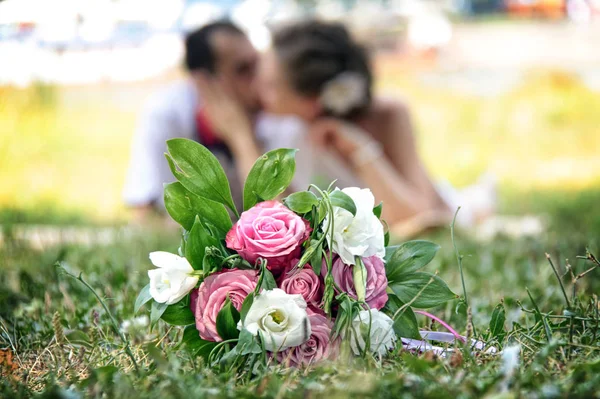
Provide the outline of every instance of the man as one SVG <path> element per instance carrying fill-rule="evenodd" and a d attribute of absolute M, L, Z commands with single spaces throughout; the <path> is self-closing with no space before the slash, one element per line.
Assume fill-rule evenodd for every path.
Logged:
<path fill-rule="evenodd" d="M 189 34 L 185 41 L 185 65 L 188 75 L 186 79 L 169 87 L 152 98 L 148 103 L 142 115 L 133 139 L 130 164 L 124 191 L 124 202 L 134 210 L 137 219 L 143 219 L 156 210 L 164 208 L 163 195 L 163 184 L 174 180 L 164 155 L 167 140 L 180 137 L 196 140 L 209 148 L 222 164 L 230 181 L 233 195 L 238 203 L 241 198 L 241 184 L 247 173 L 249 164 L 257 157 L 257 146 L 251 143 L 228 140 L 227 145 L 220 139 L 220 135 L 203 113 L 202 93 L 210 89 L 210 81 L 218 81 L 219 85 L 240 108 L 233 111 L 246 113 L 249 120 L 254 120 L 260 106 L 255 88 L 255 76 L 258 54 L 242 31 L 229 21 L 218 21 L 205 26 Z"/>

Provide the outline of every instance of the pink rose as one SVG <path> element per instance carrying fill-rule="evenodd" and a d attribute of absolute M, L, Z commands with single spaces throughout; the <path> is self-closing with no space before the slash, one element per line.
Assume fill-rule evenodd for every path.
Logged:
<path fill-rule="evenodd" d="M 323 315 L 315 312 L 308 307 L 309 322 L 311 323 L 311 334 L 308 340 L 301 345 L 282 351 L 277 354 L 278 361 L 288 366 L 298 367 L 311 365 L 323 360 L 331 359 L 337 355 L 339 348 L 339 340 L 331 341 L 331 334 L 333 322 Z"/>
<path fill-rule="evenodd" d="M 321 301 L 324 289 L 322 281 L 315 273 L 311 267 L 308 265 L 302 269 L 298 269 L 292 266 L 290 270 L 282 274 L 279 284 L 279 287 L 288 294 L 298 294 L 302 295 L 307 304 L 318 307 Z M 293 265 L 297 264 L 297 260 L 294 260 L 290 263 Z"/>
<path fill-rule="evenodd" d="M 365 300 L 371 308 L 379 309 L 383 308 L 387 301 L 388 297 L 386 290 L 388 283 L 385 271 L 385 266 L 383 260 L 375 255 L 370 257 L 362 258 L 367 273 L 366 280 L 366 291 Z M 341 290 L 347 293 L 353 298 L 357 298 L 355 290 L 353 275 L 353 266 L 344 264 L 341 258 L 337 256 L 332 265 L 332 274 L 334 281 Z"/>
<path fill-rule="evenodd" d="M 238 252 L 240 256 L 252 264 L 260 257 L 267 260 L 267 267 L 276 274 L 280 274 L 283 269 L 292 259 L 300 257 L 301 245 L 310 235 L 311 229 L 308 222 L 277 201 L 272 200 L 259 203 L 252 208 L 244 212 L 226 236 L 227 247 Z"/>
<path fill-rule="evenodd" d="M 248 294 L 254 291 L 258 280 L 258 272 L 254 270 L 227 269 L 221 272 L 210 275 L 204 280 L 198 289 L 192 292 L 191 299 L 191 307 L 196 319 L 196 327 L 199 332 L 200 337 L 205 340 L 218 342 L 223 340 L 218 334 L 216 328 L 216 321 L 218 313 L 223 307 L 228 297 L 234 307 L 239 311 L 244 301 Z"/>

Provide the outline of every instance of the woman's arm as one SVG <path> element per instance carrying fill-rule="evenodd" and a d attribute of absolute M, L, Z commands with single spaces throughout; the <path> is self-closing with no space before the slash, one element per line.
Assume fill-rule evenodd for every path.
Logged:
<path fill-rule="evenodd" d="M 408 182 L 397 170 L 385 153 L 385 147 L 371 135 L 357 127 L 335 119 L 325 119 L 312 124 L 310 135 L 318 146 L 328 147 L 336 151 L 357 176 L 371 189 L 377 201 L 384 201 L 383 216 L 391 226 L 409 220 L 414 217 L 432 211 L 429 198 Z"/>
<path fill-rule="evenodd" d="M 403 179 L 423 196 L 429 205 L 429 209 L 444 209 L 446 205 L 439 195 L 421 159 L 418 154 L 413 126 L 409 110 L 404 103 L 397 101 L 378 102 L 377 106 L 383 110 L 379 111 L 384 115 L 381 127 L 374 132 L 375 139 L 381 143 L 386 157 Z"/>

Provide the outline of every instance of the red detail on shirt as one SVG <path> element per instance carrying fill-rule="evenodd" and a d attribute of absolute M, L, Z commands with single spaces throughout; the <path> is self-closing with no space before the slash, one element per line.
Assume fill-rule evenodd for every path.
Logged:
<path fill-rule="evenodd" d="M 207 146 L 211 146 L 216 145 L 222 143 L 220 139 L 216 136 L 210 122 L 202 110 L 199 110 L 196 114 L 196 128 L 199 140 L 202 145 Z"/>

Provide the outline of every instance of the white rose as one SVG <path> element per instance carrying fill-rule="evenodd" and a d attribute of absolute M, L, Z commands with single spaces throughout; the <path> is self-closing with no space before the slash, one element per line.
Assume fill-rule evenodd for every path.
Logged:
<path fill-rule="evenodd" d="M 374 215 L 373 210 L 375 200 L 373 195 L 369 189 L 362 189 L 355 187 L 351 187 L 340 190 L 352 198 L 356 206 L 357 211 L 355 216 L 345 209 L 338 207 L 334 207 L 333 217 L 334 223 L 334 228 L 333 243 L 331 243 L 331 234 L 329 231 L 326 236 L 330 248 L 341 257 L 344 263 L 350 265 L 354 265 L 356 256 L 364 257 L 377 256 L 381 258 L 385 257 L 384 233 L 383 226 L 378 218 Z M 327 229 L 329 214 L 322 223 Z"/>
<path fill-rule="evenodd" d="M 254 300 L 248 312 L 242 326 L 242 320 L 238 324 L 238 330 L 244 328 L 254 335 L 260 334 L 266 350 L 274 352 L 300 345 L 309 339 L 311 332 L 311 328 L 306 310 L 307 304 L 301 295 L 289 295 L 279 288 L 261 292 Z"/>
<path fill-rule="evenodd" d="M 351 349 L 355 355 L 359 355 L 365 350 L 367 337 L 369 340 L 369 351 L 380 356 L 384 356 L 387 352 L 395 347 L 397 337 L 393 329 L 393 321 L 390 317 L 375 309 L 361 311 L 353 321 L 348 331 L 343 333 L 343 338 L 347 337 L 350 341 Z M 369 332 L 369 323 L 370 325 L 370 335 Z"/>
<path fill-rule="evenodd" d="M 150 294 L 155 301 L 159 303 L 173 304 L 179 301 L 195 287 L 199 278 L 193 275 L 194 270 L 186 258 L 167 252 L 158 251 L 150 253 L 149 257 L 152 263 L 159 268 L 147 271 L 150 279 Z"/>

